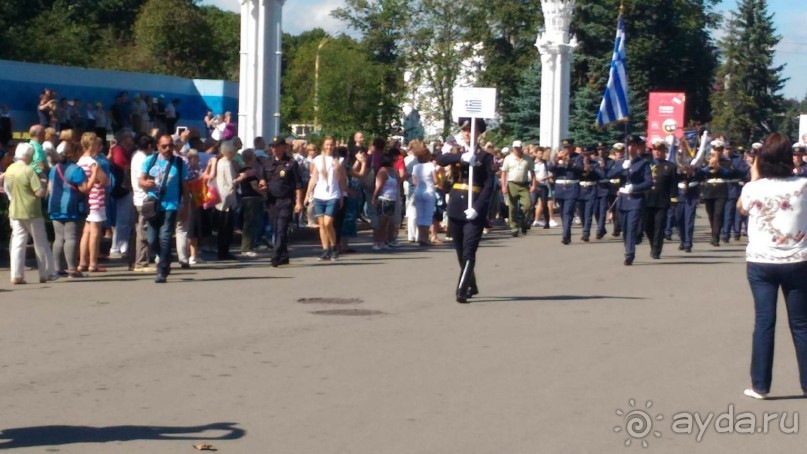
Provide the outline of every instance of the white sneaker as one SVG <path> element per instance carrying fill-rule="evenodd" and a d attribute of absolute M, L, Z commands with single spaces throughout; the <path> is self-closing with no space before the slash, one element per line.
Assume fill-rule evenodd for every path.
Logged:
<path fill-rule="evenodd" d="M 202 264 L 207 262 L 204 259 L 200 258 L 190 258 L 189 260 L 189 264 L 193 265 L 198 264 Z"/>
<path fill-rule="evenodd" d="M 159 263 L 160 259 L 159 255 L 155 255 L 155 258 L 154 263 L 157 264 Z"/>
<path fill-rule="evenodd" d="M 747 388 L 749 389 L 745 389 L 744 394 L 745 396 L 753 398 L 762 400 L 763 399 L 767 399 L 767 393 L 759 393 L 752 389 L 754 388 Z"/>
<path fill-rule="evenodd" d="M 533 227 L 544 227 L 545 225 L 546 224 L 542 221 L 534 221 L 532 224 Z"/>
<path fill-rule="evenodd" d="M 372 246 L 372 251 L 380 251 L 384 249 L 384 248 L 376 244 Z"/>
<path fill-rule="evenodd" d="M 581 225 L 581 219 L 579 217 L 575 216 L 573 220 L 573 225 Z"/>
<path fill-rule="evenodd" d="M 550 227 L 557 227 L 560 225 L 554 220 L 550 220 L 550 224 L 549 222 Z"/>
<path fill-rule="evenodd" d="M 253 258 L 257 257 L 259 255 L 255 252 L 253 251 L 249 251 L 247 252 L 241 254 L 241 255 L 246 257 Z"/>

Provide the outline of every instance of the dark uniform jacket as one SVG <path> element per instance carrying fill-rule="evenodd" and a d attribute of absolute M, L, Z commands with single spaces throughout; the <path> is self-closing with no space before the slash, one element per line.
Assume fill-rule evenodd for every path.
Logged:
<path fill-rule="evenodd" d="M 699 171 L 704 175 L 705 181 L 702 192 L 702 198 L 707 200 L 716 199 L 723 199 L 728 198 L 728 185 L 725 181 L 734 177 L 735 173 L 730 160 L 721 156 L 718 168 L 714 169 L 706 165 Z M 722 182 L 714 182 L 710 183 L 710 180 L 725 180 Z"/>
<path fill-rule="evenodd" d="M 651 163 L 651 170 L 652 186 L 648 192 L 646 198 L 646 206 L 657 208 L 669 208 L 673 199 L 677 200 L 678 193 L 677 182 L 677 170 L 675 165 L 670 162 L 665 160 L 655 161 Z"/>
<path fill-rule="evenodd" d="M 278 160 L 271 156 L 262 162 L 262 167 L 263 173 L 258 175 L 259 178 L 265 180 L 268 188 L 268 202 L 271 203 L 279 199 L 294 199 L 296 189 L 302 189 L 302 175 L 298 163 L 294 160 L 286 156 Z"/>
<path fill-rule="evenodd" d="M 645 205 L 645 199 L 646 193 L 652 186 L 652 179 L 649 161 L 640 156 L 630 160 L 630 167 L 623 170 L 622 165 L 614 166 L 607 178 L 616 178 L 621 177 L 623 182 L 623 186 L 630 184 L 632 187 L 632 192 L 628 194 L 619 193 L 617 201 L 617 208 L 624 211 L 641 210 Z"/>
<path fill-rule="evenodd" d="M 577 154 L 568 156 L 567 162 L 560 164 L 556 161 L 550 162 L 550 168 L 555 181 L 554 194 L 554 198 L 558 200 L 577 200 L 580 194 L 580 187 L 579 182 L 582 175 L 582 167 L 578 167 Z M 564 183 L 564 181 L 574 181 L 571 183 Z"/>
<path fill-rule="evenodd" d="M 441 166 L 451 166 L 451 172 L 454 176 L 454 185 L 451 189 L 447 213 L 450 218 L 466 220 L 465 212 L 468 208 L 468 189 L 456 189 L 454 186 L 468 184 L 469 176 L 469 165 L 461 159 L 461 153 L 444 153 L 436 157 L 437 164 Z M 473 207 L 478 214 L 478 219 L 485 220 L 489 209 L 494 187 L 494 173 L 492 169 L 494 157 L 477 146 L 476 161 L 474 165 L 474 186 L 479 189 L 473 191 Z"/>
<path fill-rule="evenodd" d="M 585 156 L 581 155 L 576 158 L 574 166 L 580 170 L 580 180 L 587 183 L 580 185 L 580 192 L 577 200 L 591 200 L 597 196 L 597 187 L 600 180 L 604 179 L 605 174 L 598 161 L 597 161 L 592 157 L 589 164 L 589 170 L 586 172 L 584 162 Z"/>

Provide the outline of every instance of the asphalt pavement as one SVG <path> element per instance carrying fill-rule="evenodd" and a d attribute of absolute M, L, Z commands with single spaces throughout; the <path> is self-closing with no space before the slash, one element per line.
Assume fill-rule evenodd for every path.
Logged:
<path fill-rule="evenodd" d="M 366 232 L 356 241 L 360 253 L 345 255 L 336 263 L 318 263 L 315 244 L 296 245 L 291 266 L 273 269 L 266 258 L 240 262 L 213 262 L 185 270 L 175 269 L 166 285 L 153 284 L 153 275 L 130 273 L 117 263 L 83 281 L 63 281 L 12 287 L 4 277 L 0 282 L 0 450 L 37 453 L 191 453 L 195 444 L 209 443 L 221 453 L 296 454 L 461 454 L 685 452 L 712 453 L 804 452 L 805 440 L 792 413 L 805 411 L 784 309 L 780 303 L 772 400 L 756 402 L 741 395 L 748 386 L 753 308 L 744 268 L 744 241 L 715 248 L 707 244 L 701 219 L 697 243 L 691 255 L 677 250 L 677 241 L 666 245 L 661 260 L 651 260 L 647 243 L 640 245 L 634 267 L 624 267 L 621 241 L 610 237 L 584 244 L 576 227 L 571 246 L 560 245 L 560 229 L 532 230 L 525 237 L 511 238 L 504 229 L 493 230 L 480 247 L 477 270 L 481 294 L 465 306 L 453 301 L 459 265 L 450 246 L 426 250 L 413 246 L 372 254 Z"/>

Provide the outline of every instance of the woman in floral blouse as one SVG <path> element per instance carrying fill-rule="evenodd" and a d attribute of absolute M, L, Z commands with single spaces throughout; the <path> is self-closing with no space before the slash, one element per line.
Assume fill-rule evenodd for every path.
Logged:
<path fill-rule="evenodd" d="M 746 389 L 744 395 L 763 400 L 771 390 L 777 299 L 780 288 L 784 295 L 792 337 L 794 341 L 802 391 L 807 397 L 807 240 L 804 233 L 807 228 L 807 178 L 793 176 L 793 152 L 787 137 L 776 133 L 768 137 L 751 167 L 751 182 L 744 186 L 737 208 L 748 216 L 747 274 L 755 305 L 755 326 L 753 336 L 751 368 L 752 388 Z"/>

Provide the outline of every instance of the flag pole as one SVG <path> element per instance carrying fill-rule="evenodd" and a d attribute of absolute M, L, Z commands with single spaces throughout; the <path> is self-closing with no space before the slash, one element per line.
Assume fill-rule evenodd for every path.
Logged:
<path fill-rule="evenodd" d="M 469 163 L 468 193 L 468 208 L 469 210 L 473 208 L 473 189 L 474 171 L 474 167 L 473 163 Z M 476 139 L 475 135 L 476 127 L 476 118 L 471 116 L 471 138 L 470 142 L 471 152 L 475 154 L 476 148 Z"/>

